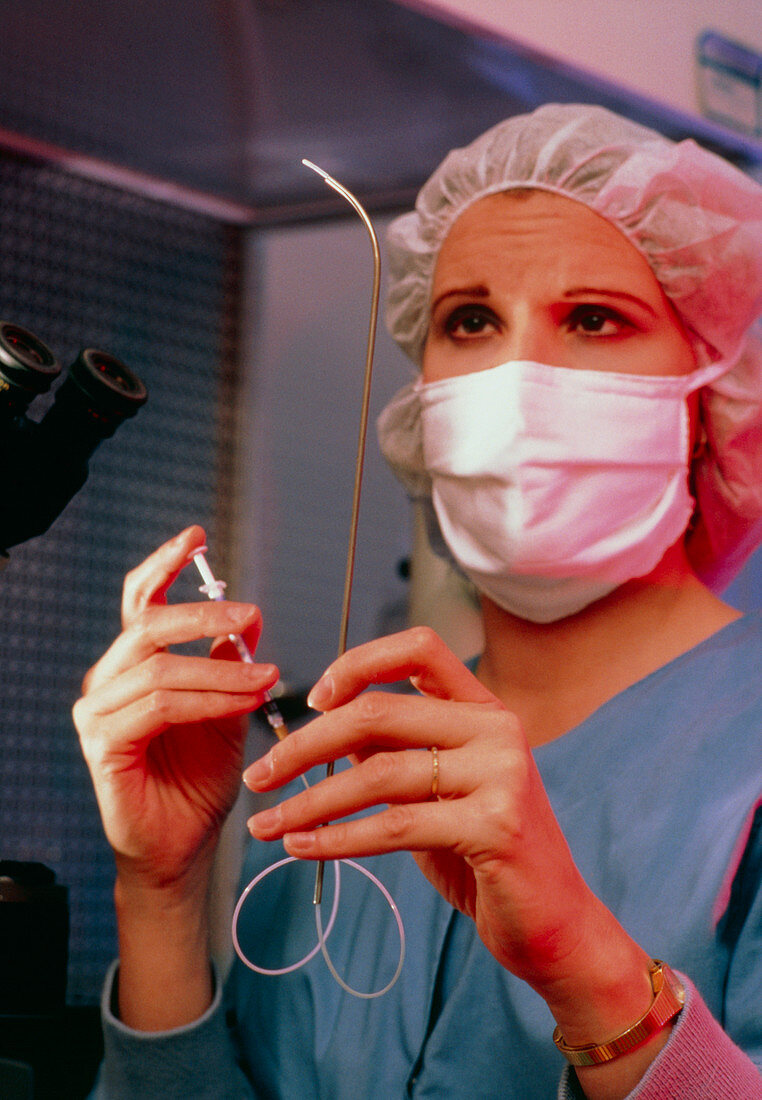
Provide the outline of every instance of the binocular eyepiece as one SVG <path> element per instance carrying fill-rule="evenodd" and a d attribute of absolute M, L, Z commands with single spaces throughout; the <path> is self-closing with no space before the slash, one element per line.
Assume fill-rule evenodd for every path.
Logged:
<path fill-rule="evenodd" d="M 89 458 L 103 440 L 112 436 L 123 421 L 134 416 L 147 400 L 147 390 L 139 378 L 115 357 L 104 351 L 91 348 L 83 349 L 68 369 L 68 374 L 55 392 L 53 403 L 39 422 L 29 418 L 26 411 L 36 398 L 48 392 L 63 370 L 53 352 L 36 336 L 16 323 L 0 321 L 0 456 L 7 477 L 0 514 L 0 550 L 4 551 L 45 531 L 87 479 Z"/>

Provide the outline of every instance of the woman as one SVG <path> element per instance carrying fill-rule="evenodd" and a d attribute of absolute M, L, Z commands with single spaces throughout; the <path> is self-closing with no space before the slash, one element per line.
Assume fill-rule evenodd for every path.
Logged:
<path fill-rule="evenodd" d="M 426 629 L 366 643 L 335 661 L 310 694 L 319 717 L 246 769 L 245 780 L 254 791 L 274 791 L 315 765 L 349 756 L 354 765 L 252 817 L 251 834 L 308 861 L 380 854 L 379 873 L 400 906 L 408 930 L 408 953 L 400 983 L 379 1002 L 355 1001 L 335 986 L 319 962 L 280 982 L 234 968 L 228 987 L 236 1024 L 227 1029 L 206 958 L 206 891 L 216 837 L 235 793 L 243 736 L 237 717 L 256 707 L 277 676 L 274 668 L 169 655 L 170 642 L 243 631 L 253 644 L 260 628 L 256 608 L 234 604 L 165 605 L 166 590 L 204 534 L 191 527 L 137 568 L 124 585 L 124 632 L 88 676 L 75 716 L 117 862 L 120 967 L 107 992 L 103 1096 L 461 1097 L 720 1098 L 762 1097 L 762 1025 L 758 997 L 762 927 L 762 700 L 762 626 L 757 615 L 740 617 L 699 578 L 727 579 L 759 539 L 760 355 L 746 334 L 762 307 L 762 197 L 756 185 L 689 142 L 677 145 L 598 108 L 550 106 L 503 124 L 447 159 L 391 233 L 390 328 L 422 370 L 380 418 L 381 447 L 413 495 L 425 501 L 434 538 L 477 588 L 482 606 L 486 645 L 472 672 Z M 384 967 L 397 949 L 378 918 L 366 916 L 364 886 L 356 890 L 360 927 Z M 281 916 L 264 897 L 246 913 L 256 935 Z M 364 689 L 410 679 L 418 694 Z M 252 873 L 273 858 L 255 843 L 248 864 Z M 330 941 L 341 968 L 352 946 Z"/>

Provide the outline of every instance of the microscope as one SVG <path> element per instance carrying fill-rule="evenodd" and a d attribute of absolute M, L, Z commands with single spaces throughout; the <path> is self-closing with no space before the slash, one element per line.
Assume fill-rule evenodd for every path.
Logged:
<path fill-rule="evenodd" d="M 121 361 L 105 351 L 92 348 L 82 350 L 66 371 L 48 346 L 28 330 L 13 322 L 0 321 L 0 467 L 4 471 L 3 500 L 0 509 L 0 565 L 7 562 L 11 548 L 46 532 L 87 479 L 89 458 L 104 439 L 110 438 L 125 420 L 135 416 L 147 399 L 146 386 Z M 44 1037 L 65 1034 L 66 977 L 68 958 L 69 916 L 67 887 L 56 882 L 55 872 L 41 863 L 0 859 L 0 1094 L 8 1100 L 39 1100 L 60 1094 L 62 1080 L 41 1054 L 53 1044 Z M 28 414 L 34 402 L 48 406 L 37 419 Z"/>

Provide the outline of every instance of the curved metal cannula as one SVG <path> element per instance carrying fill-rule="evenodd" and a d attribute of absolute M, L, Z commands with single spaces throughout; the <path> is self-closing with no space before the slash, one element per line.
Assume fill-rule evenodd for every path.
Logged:
<path fill-rule="evenodd" d="M 369 234 L 373 253 L 373 281 L 362 400 L 360 416 L 351 519 L 339 637 L 338 656 L 342 655 L 346 649 L 356 546 L 368 419 L 373 360 L 380 294 L 381 264 L 378 239 L 368 214 L 355 196 L 329 174 L 309 160 L 303 158 L 302 163 L 322 177 L 328 186 L 345 198 L 361 218 Z M 318 862 L 313 903 L 318 906 L 321 902 L 325 863 Z M 332 761 L 327 768 L 328 778 L 333 774 L 334 766 Z"/>

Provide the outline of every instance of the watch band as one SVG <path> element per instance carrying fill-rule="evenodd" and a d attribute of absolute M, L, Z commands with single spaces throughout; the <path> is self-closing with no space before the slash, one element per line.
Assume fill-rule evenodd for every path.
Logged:
<path fill-rule="evenodd" d="M 653 993 L 653 1000 L 647 1012 L 634 1024 L 618 1035 L 600 1044 L 591 1044 L 580 1047 L 571 1047 L 566 1044 L 558 1027 L 553 1031 L 553 1042 L 573 1066 L 586 1066 L 602 1064 L 629 1052 L 668 1024 L 682 1010 L 685 999 L 685 992 L 681 982 L 670 968 L 661 960 L 652 960 L 649 970 Z"/>

